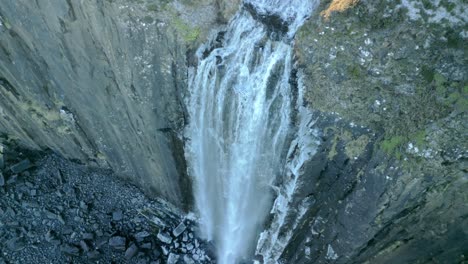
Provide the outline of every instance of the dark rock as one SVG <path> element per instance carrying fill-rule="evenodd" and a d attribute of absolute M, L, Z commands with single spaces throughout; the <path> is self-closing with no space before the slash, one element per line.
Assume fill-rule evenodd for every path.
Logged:
<path fill-rule="evenodd" d="M 253 18 L 260 22 L 264 24 L 269 32 L 273 32 L 279 34 L 277 35 L 281 36 L 285 35 L 288 31 L 289 27 L 288 23 L 281 18 L 280 15 L 273 13 L 262 13 L 258 12 L 254 6 L 250 3 L 244 3 L 243 7 L 251 14 Z"/>
<path fill-rule="evenodd" d="M 3 152 L 4 150 L 2 145 L 0 145 L 0 170 L 3 170 L 4 168 L 5 163 L 4 162 L 4 157 Z"/>
<path fill-rule="evenodd" d="M 94 235 L 91 233 L 83 233 L 82 235 L 82 239 L 87 240 L 92 240 L 94 239 Z"/>
<path fill-rule="evenodd" d="M 56 238 L 55 232 L 51 230 L 49 230 L 45 235 L 45 237 L 44 237 L 47 242 L 51 242 L 52 240 Z"/>
<path fill-rule="evenodd" d="M 4 186 L 5 184 L 5 179 L 2 173 L 0 171 L 0 187 Z"/>
<path fill-rule="evenodd" d="M 75 256 L 79 256 L 79 254 L 80 250 L 77 247 L 69 245 L 62 245 L 60 248 L 61 251 L 65 254 Z"/>
<path fill-rule="evenodd" d="M 28 158 L 16 164 L 11 166 L 10 169 L 12 172 L 13 173 L 20 173 L 32 167 L 32 165 Z"/>
<path fill-rule="evenodd" d="M 146 231 L 142 231 L 140 232 L 139 232 L 134 235 L 135 239 L 137 239 L 137 241 L 142 241 L 146 238 L 150 236 L 150 233 Z"/>
<path fill-rule="evenodd" d="M 19 237 L 15 237 L 15 238 L 10 239 L 5 243 L 8 249 L 12 251 L 18 251 L 22 250 L 25 246 L 25 243 L 23 239 Z"/>
<path fill-rule="evenodd" d="M 115 221 L 119 221 L 123 219 L 123 214 L 121 210 L 116 210 L 118 211 L 114 211 L 112 214 L 112 219 Z"/>
<path fill-rule="evenodd" d="M 152 243 L 150 242 L 142 244 L 141 245 L 140 247 L 144 249 L 151 249 L 152 247 Z"/>
<path fill-rule="evenodd" d="M 125 252 L 125 258 L 128 260 L 135 256 L 138 251 L 138 247 L 134 244 L 133 243 L 130 247 L 129 246 Z"/>
<path fill-rule="evenodd" d="M 116 249 L 121 250 L 125 250 L 126 242 L 126 238 L 124 237 L 119 236 L 115 236 L 111 238 L 110 237 L 108 244 L 109 242 L 109 246 L 114 247 Z"/>
<path fill-rule="evenodd" d="M 9 185 L 10 185 L 16 182 L 18 176 L 19 175 L 15 174 L 10 177 L 8 179 L 6 183 Z"/>
<path fill-rule="evenodd" d="M 82 240 L 80 242 L 80 246 L 84 252 L 88 252 L 90 250 L 88 244 L 87 245 L 86 241 Z"/>
<path fill-rule="evenodd" d="M 99 251 L 95 250 L 93 251 L 87 252 L 87 254 L 86 254 L 88 258 L 88 259 L 93 260 L 99 259 L 100 258 L 100 254 Z"/>

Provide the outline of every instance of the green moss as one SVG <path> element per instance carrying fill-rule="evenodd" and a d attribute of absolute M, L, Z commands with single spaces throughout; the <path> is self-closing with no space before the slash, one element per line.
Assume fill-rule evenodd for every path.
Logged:
<path fill-rule="evenodd" d="M 348 73 L 355 79 L 360 78 L 362 74 L 361 71 L 360 66 L 358 65 L 352 65 L 354 66 L 349 66 L 348 69 Z"/>
<path fill-rule="evenodd" d="M 150 16 L 146 16 L 143 18 L 143 22 L 147 24 L 150 24 L 154 22 L 154 19 Z"/>
<path fill-rule="evenodd" d="M 434 5 L 433 5 L 431 0 L 422 0 L 422 3 L 425 9 L 433 9 L 434 7 Z"/>
<path fill-rule="evenodd" d="M 201 31 L 199 27 L 193 27 L 184 22 L 183 20 L 177 17 L 175 17 L 173 21 L 174 25 L 174 26 L 179 33 L 180 33 L 182 38 L 187 42 L 192 42 L 196 40 L 199 36 Z"/>
<path fill-rule="evenodd" d="M 445 36 L 447 39 L 447 46 L 450 48 L 463 48 L 465 43 L 463 39 L 460 35 L 459 32 L 452 29 L 450 30 L 448 30 Z"/>
<path fill-rule="evenodd" d="M 147 6 L 147 10 L 150 11 L 155 12 L 159 11 L 159 7 L 155 4 L 150 4 Z"/>
<path fill-rule="evenodd" d="M 435 84 L 439 86 L 439 85 L 443 85 L 446 81 L 446 79 L 443 75 L 439 73 L 435 73 L 433 78 L 435 82 Z"/>
<path fill-rule="evenodd" d="M 363 135 L 356 139 L 357 140 L 352 140 L 347 143 L 345 147 L 345 152 L 348 157 L 351 158 L 357 157 L 361 155 L 364 151 L 369 141 L 368 137 L 364 135 Z"/>
<path fill-rule="evenodd" d="M 468 96 L 468 85 L 465 85 L 462 90 L 462 94 L 465 96 Z"/>
<path fill-rule="evenodd" d="M 448 12 L 449 12 L 453 11 L 456 6 L 456 4 L 451 2 L 446 2 L 446 3 L 442 1 L 441 4 L 444 5 L 445 3 L 445 7 Z"/>
<path fill-rule="evenodd" d="M 5 27 L 9 30 L 11 29 L 11 24 L 10 24 L 8 19 L 7 18 L 3 18 L 3 23 Z"/>
<path fill-rule="evenodd" d="M 398 150 L 398 148 L 402 145 L 404 141 L 404 137 L 400 136 L 393 136 L 393 137 L 383 140 L 381 144 L 382 149 L 389 155 L 395 154 L 397 154 L 397 159 L 399 155 L 401 159 L 401 154 Z"/>
<path fill-rule="evenodd" d="M 434 70 L 431 68 L 425 65 L 423 65 L 421 70 L 421 74 L 424 80 L 430 83 L 434 78 Z"/>

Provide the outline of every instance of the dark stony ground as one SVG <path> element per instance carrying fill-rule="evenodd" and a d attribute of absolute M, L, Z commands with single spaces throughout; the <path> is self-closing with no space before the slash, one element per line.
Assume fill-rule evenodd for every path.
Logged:
<path fill-rule="evenodd" d="M 36 155 L 27 152 L 19 153 L 4 151 L 6 159 L 0 178 L 0 264 L 7 263 L 210 263 L 210 259 L 203 248 L 207 249 L 207 244 L 194 237 L 195 231 L 191 220 L 183 218 L 183 214 L 163 201 L 150 200 L 137 188 L 117 179 L 110 171 L 93 169 L 68 161 L 61 157 L 51 153 Z M 0 151 L 0 160 L 4 159 Z"/>

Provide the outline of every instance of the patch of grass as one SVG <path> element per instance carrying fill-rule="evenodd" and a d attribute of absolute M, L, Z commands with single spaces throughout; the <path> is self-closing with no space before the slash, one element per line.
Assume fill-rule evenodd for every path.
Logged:
<path fill-rule="evenodd" d="M 359 77 L 363 74 L 361 74 L 361 70 L 359 65 L 356 65 L 348 67 L 348 72 L 354 79 L 361 78 Z"/>
<path fill-rule="evenodd" d="M 424 146 L 425 142 L 426 135 L 427 135 L 425 130 L 421 130 L 411 135 L 410 136 L 410 141 L 414 142 L 416 145 L 417 146 L 420 148 Z"/>
<path fill-rule="evenodd" d="M 401 154 L 398 150 L 399 146 L 400 148 L 404 142 L 405 141 L 403 136 L 393 136 L 393 137 L 386 139 L 382 141 L 381 146 L 384 152 L 385 152 L 389 155 L 395 154 L 398 157 L 396 158 L 401 158 Z"/>

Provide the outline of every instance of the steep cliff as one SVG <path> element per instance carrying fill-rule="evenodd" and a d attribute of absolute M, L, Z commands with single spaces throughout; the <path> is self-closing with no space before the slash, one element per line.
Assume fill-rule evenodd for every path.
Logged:
<path fill-rule="evenodd" d="M 302 89 L 304 102 L 297 107 L 306 118 L 295 120 L 296 139 L 290 150 L 287 170 L 293 171 L 279 181 L 275 206 L 283 206 L 283 211 L 274 211 L 265 226 L 275 238 L 264 236 L 264 259 L 278 259 L 285 263 L 466 263 L 468 248 L 468 196 L 467 159 L 468 140 L 466 118 L 468 90 L 467 32 L 468 6 L 464 0 L 338 1 L 325 0 L 296 35 L 294 42 L 295 63 L 290 82 Z M 187 67 L 197 65 L 194 52 L 210 33 L 226 23 L 239 6 L 239 1 L 204 0 L 200 1 L 139 0 L 39 1 L 3 1 L 0 7 L 0 129 L 2 141 L 17 141 L 32 149 L 50 148 L 66 157 L 91 165 L 109 168 L 143 187 L 148 193 L 161 196 L 186 209 L 191 205 L 192 185 L 186 171 L 181 130 L 189 122 L 182 97 L 187 92 Z M 270 30 L 284 24 L 277 17 L 259 16 Z"/>
<path fill-rule="evenodd" d="M 229 2 L 207 0 L 194 3 L 183 1 L 21 1 L 3 1 L 0 7 L 0 129 L 3 139 L 17 139 L 28 148 L 39 149 L 50 148 L 66 157 L 102 167 L 108 167 L 143 187 L 152 194 L 160 195 L 179 205 L 190 205 L 191 185 L 186 173 L 181 140 L 177 133 L 186 123 L 183 103 L 181 97 L 186 85 L 187 55 L 205 39 L 210 30 L 225 22 L 238 8 L 237 1 Z"/>
<path fill-rule="evenodd" d="M 468 6 L 462 1 L 363 1 L 342 12 L 331 12 L 328 17 L 321 17 L 319 11 L 326 9 L 330 1 L 323 1 L 320 9 L 300 31 L 296 38 L 296 56 L 305 88 L 307 105 L 312 109 L 319 142 L 317 154 L 304 164 L 291 205 L 289 220 L 282 230 L 285 234 L 297 220 L 293 235 L 281 256 L 283 263 L 459 263 L 467 260 L 468 228 L 467 128 L 466 124 L 468 67 L 466 42 L 467 38 Z M 301 207 L 305 200 L 309 206 L 305 208 Z"/>

